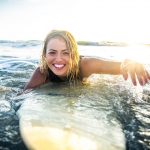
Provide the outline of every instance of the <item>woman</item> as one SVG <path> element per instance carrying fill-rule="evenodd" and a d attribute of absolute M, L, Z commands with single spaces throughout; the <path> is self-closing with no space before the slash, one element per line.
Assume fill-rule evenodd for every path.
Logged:
<path fill-rule="evenodd" d="M 140 85 L 144 85 L 150 80 L 150 76 L 149 74 L 142 64 L 137 63 L 130 60 L 126 60 L 123 62 L 118 62 L 99 59 L 98 58 L 86 57 L 79 56 L 77 45 L 77 43 L 72 35 L 68 31 L 54 30 L 48 34 L 44 42 L 44 46 L 42 52 L 41 60 L 40 65 L 34 72 L 30 80 L 25 87 L 24 90 L 31 89 L 38 87 L 48 82 L 56 82 L 81 80 L 81 81 L 86 78 L 87 78 L 92 74 L 113 74 L 115 75 L 122 74 L 125 80 L 127 80 L 128 74 L 132 77 L 131 78 L 133 85 L 137 85 L 137 81 L 139 81 Z"/>

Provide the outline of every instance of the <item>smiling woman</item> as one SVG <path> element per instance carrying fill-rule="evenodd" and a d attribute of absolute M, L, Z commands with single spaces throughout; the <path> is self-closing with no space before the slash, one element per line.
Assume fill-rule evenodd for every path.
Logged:
<path fill-rule="evenodd" d="M 145 69 L 143 65 L 136 62 L 130 60 L 126 60 L 122 62 L 119 62 L 110 60 L 106 60 L 98 58 L 93 57 L 79 56 L 77 45 L 77 43 L 74 38 L 72 34 L 70 32 L 62 30 L 54 30 L 49 33 L 45 39 L 41 57 L 41 62 L 40 67 L 37 68 L 33 74 L 30 81 L 29 82 L 26 86 L 24 90 L 29 89 L 36 88 L 48 82 L 77 81 L 77 80 L 81 81 L 85 81 L 90 75 L 95 74 L 111 74 L 115 75 L 122 74 L 125 80 L 127 80 L 129 75 L 130 75 L 133 84 L 136 85 L 138 81 L 141 85 L 145 85 L 149 80 L 150 76 L 147 70 Z"/>
<path fill-rule="evenodd" d="M 65 31 L 55 31 L 55 30 L 48 34 L 45 40 L 45 42 L 42 54 L 41 64 L 40 69 L 42 73 L 46 75 L 47 74 L 51 72 L 53 74 L 54 74 L 61 79 L 68 78 L 69 78 L 70 75 L 70 80 L 71 78 L 73 79 L 77 78 L 79 70 L 78 66 L 79 60 L 79 56 L 77 48 L 77 43 L 76 43 L 74 38 L 69 32 Z M 49 80 L 51 78 L 50 76 Z"/>

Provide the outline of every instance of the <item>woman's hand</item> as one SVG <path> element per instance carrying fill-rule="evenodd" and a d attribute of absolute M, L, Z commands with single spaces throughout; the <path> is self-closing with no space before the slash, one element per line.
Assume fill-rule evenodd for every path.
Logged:
<path fill-rule="evenodd" d="M 145 85 L 150 79 L 150 75 L 146 69 L 145 69 L 144 65 L 141 64 L 131 60 L 126 60 L 122 62 L 121 65 L 121 72 L 125 80 L 129 79 L 128 78 L 128 75 L 130 75 L 133 85 L 137 86 L 135 85 L 137 85 L 137 80 L 142 86 Z"/>

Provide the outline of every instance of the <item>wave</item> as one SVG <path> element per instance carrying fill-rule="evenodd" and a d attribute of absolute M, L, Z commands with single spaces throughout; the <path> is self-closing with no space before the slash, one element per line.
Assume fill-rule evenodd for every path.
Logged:
<path fill-rule="evenodd" d="M 42 44 L 44 42 L 37 40 L 21 41 L 23 40 L 17 41 L 4 40 L 0 40 L 0 45 L 3 46 L 11 47 L 16 48 L 30 47 L 34 46 L 38 46 Z"/>
<path fill-rule="evenodd" d="M 4 46 L 8 46 L 18 48 L 27 47 L 34 46 L 38 46 L 43 44 L 43 41 L 37 40 L 29 40 L 25 41 L 21 40 L 16 41 L 6 40 L 0 40 L 0 45 Z M 82 45 L 89 46 L 89 45 L 94 46 L 128 46 L 128 44 L 124 42 L 120 42 L 106 41 L 95 42 L 91 41 L 77 41 L 78 45 Z"/>

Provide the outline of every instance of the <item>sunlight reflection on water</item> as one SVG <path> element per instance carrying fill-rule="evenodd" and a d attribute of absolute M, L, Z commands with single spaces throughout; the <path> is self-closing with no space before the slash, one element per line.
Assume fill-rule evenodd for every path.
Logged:
<path fill-rule="evenodd" d="M 80 55 L 93 56 L 95 56 L 105 58 L 112 59 L 120 61 L 124 59 L 131 59 L 144 63 L 149 63 L 150 65 L 149 55 L 150 57 L 150 48 L 149 46 L 139 45 L 120 46 L 82 46 L 80 45 L 78 46 Z M 4 47 L 0 47 L 0 51 L 2 56 L 7 56 L 23 58 L 32 59 L 39 59 L 40 57 L 42 46 L 40 45 L 32 47 L 25 48 L 27 47 L 21 48 Z M 13 50 L 13 54 L 12 52 Z"/>
<path fill-rule="evenodd" d="M 150 47 L 146 46 L 138 45 L 134 46 L 130 45 L 132 46 L 121 47 L 117 46 L 81 46 L 79 47 L 80 51 L 80 54 L 83 55 L 96 56 L 104 58 L 112 59 L 120 61 L 126 59 L 131 59 L 144 63 L 150 63 L 150 58 L 149 60 L 150 52 Z"/>

